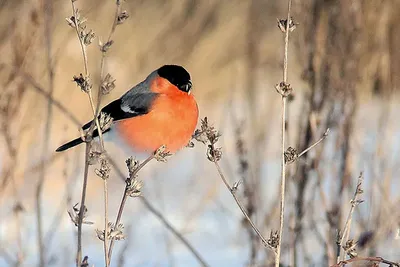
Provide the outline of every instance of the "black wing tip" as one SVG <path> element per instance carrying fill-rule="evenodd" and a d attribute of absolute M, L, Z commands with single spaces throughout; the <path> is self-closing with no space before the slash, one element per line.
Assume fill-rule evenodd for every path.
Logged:
<path fill-rule="evenodd" d="M 61 152 L 66 150 L 70 147 L 65 146 L 67 145 L 63 145 L 59 147 L 54 151 L 57 152 Z"/>
<path fill-rule="evenodd" d="M 81 138 L 77 138 L 61 146 L 56 149 L 56 152 L 61 152 L 73 147 L 82 143 L 83 143 L 83 140 Z"/>

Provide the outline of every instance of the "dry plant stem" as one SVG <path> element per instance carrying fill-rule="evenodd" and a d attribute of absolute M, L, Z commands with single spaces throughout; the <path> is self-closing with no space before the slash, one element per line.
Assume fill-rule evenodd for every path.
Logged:
<path fill-rule="evenodd" d="M 351 201 L 351 207 L 349 212 L 347 218 L 343 232 L 341 236 L 340 243 L 338 250 L 339 251 L 339 255 L 337 255 L 337 261 L 338 263 L 341 259 L 343 262 L 345 255 L 344 251 L 342 248 L 344 244 L 344 242 L 348 240 L 349 238 L 351 226 L 352 218 L 354 211 L 355 207 L 358 205 L 357 203 L 359 200 L 358 196 L 362 193 L 361 188 L 363 178 L 363 174 L 361 172 L 358 178 L 357 184 L 353 197 Z"/>
<path fill-rule="evenodd" d="M 287 98 L 286 95 L 282 94 L 282 104 L 281 109 L 282 107 L 281 130 L 281 147 L 282 151 L 281 160 L 281 181 L 280 204 L 280 221 L 279 219 L 280 224 L 279 231 L 278 242 L 276 250 L 275 267 L 279 267 L 280 262 L 282 237 L 284 224 L 285 192 L 286 173 L 285 154 L 285 130 L 286 122 L 285 124 L 286 116 L 286 102 Z M 284 50 L 283 75 L 283 80 L 284 84 L 287 84 L 288 55 L 289 33 L 290 20 L 291 0 L 288 0 L 288 9 L 286 25 L 285 38 Z"/>
<path fill-rule="evenodd" d="M 297 157 L 299 158 L 310 150 L 316 146 L 320 143 L 328 136 L 330 129 L 328 128 L 320 139 L 310 146 L 304 150 L 300 153 L 299 153 Z"/>
<path fill-rule="evenodd" d="M 120 222 L 125 205 L 128 195 L 128 184 L 126 181 L 126 184 L 123 196 L 121 201 L 116 220 L 114 225 L 117 226 Z M 132 179 L 143 167 L 153 159 L 155 155 L 153 153 L 152 155 L 142 162 L 132 174 L 130 178 L 127 179 Z M 111 260 L 113 248 L 115 242 L 115 238 L 111 238 L 108 253 L 108 262 L 107 264 L 109 265 Z"/>
<path fill-rule="evenodd" d="M 78 241 L 77 248 L 76 267 L 80 267 L 82 260 L 82 231 L 83 217 L 85 209 L 86 192 L 87 186 L 88 175 L 89 167 L 88 160 L 89 162 L 89 155 L 91 148 L 91 142 L 87 143 L 86 144 L 85 159 L 84 176 L 82 190 L 82 194 L 81 198 L 79 214 L 78 221 Z"/>
<path fill-rule="evenodd" d="M 45 251 L 43 227 L 42 218 L 43 215 L 41 199 L 47 169 L 45 165 L 42 165 L 41 168 L 40 177 L 36 189 L 36 203 L 37 217 L 36 215 L 37 223 L 37 236 L 39 255 L 39 267 L 46 267 L 46 258 Z M 51 60 L 52 54 L 51 35 L 50 31 L 51 19 L 51 0 L 45 0 L 44 3 L 44 7 L 43 11 L 45 20 L 44 25 L 45 47 L 46 51 L 46 62 L 49 79 L 49 92 L 50 98 L 53 94 L 54 88 L 54 73 L 53 66 Z M 51 123 L 53 115 L 53 109 L 52 102 L 48 99 L 47 104 L 46 118 L 43 138 L 42 156 L 43 160 L 47 156 L 49 148 L 50 137 L 51 131 Z"/>
<path fill-rule="evenodd" d="M 159 211 L 158 211 L 151 205 L 150 204 L 147 199 L 142 196 L 140 198 L 142 201 L 151 212 L 160 220 L 161 220 L 164 225 L 182 242 L 192 253 L 198 261 L 199 262 L 201 266 L 205 267 L 209 266 L 205 261 L 189 242 L 184 238 L 182 234 L 177 231 L 162 215 Z"/>
<path fill-rule="evenodd" d="M 169 223 L 163 215 L 158 211 L 154 207 L 143 195 L 139 199 L 142 201 L 146 208 L 158 218 L 166 228 L 172 232 L 186 247 L 189 250 L 202 266 L 209 266 L 201 256 L 183 235 Z M 123 210 L 127 197 L 126 191 L 128 187 L 126 187 L 120 206 L 117 217 L 116 223 L 119 223 L 120 219 L 121 219 Z M 110 158 L 109 159 L 111 164 L 116 171 L 123 180 L 125 180 L 125 176 L 117 166 L 115 162 Z M 140 165 L 139 169 L 144 168 L 144 162 Z M 112 251 L 113 245 L 110 244 L 110 251 Z M 153 158 L 148 158 L 146 164 Z M 109 255 L 109 259 L 111 259 L 111 252 Z M 113 242 L 113 240 L 110 241 Z"/>
<path fill-rule="evenodd" d="M 244 207 L 238 198 L 237 198 L 235 190 L 230 186 L 226 179 L 218 162 L 214 156 L 214 161 L 213 161 L 219 174 L 225 185 L 229 191 L 232 195 L 235 201 L 245 217 L 247 221 L 248 221 L 255 232 L 261 240 L 264 245 L 270 249 L 275 253 L 276 253 L 274 248 L 270 246 L 259 230 L 248 215 L 245 208 Z"/>
<path fill-rule="evenodd" d="M 104 195 L 105 215 L 105 219 L 104 226 L 105 230 L 104 241 L 104 251 L 106 267 L 109 266 L 110 262 L 111 255 L 109 255 L 108 248 L 108 192 L 107 179 L 103 179 L 104 183 Z M 102 82 L 104 78 L 104 68 L 106 56 L 107 51 L 103 51 L 102 54 L 100 66 L 100 82 L 98 90 L 98 94 L 97 105 L 95 110 L 94 119 L 98 118 L 98 115 L 100 111 L 101 102 L 101 98 L 103 94 L 102 89 Z M 120 13 L 121 5 L 120 0 L 116 0 L 116 7 L 113 24 L 110 33 L 106 42 L 110 42 L 113 34 L 116 28 L 118 20 L 118 17 Z M 100 138 L 102 146 L 103 151 L 104 149 L 104 144 L 102 138 Z M 112 239 L 110 242 L 110 248 L 112 243 Z M 101 132 L 99 131 L 99 137 Z M 98 129 L 100 129 L 97 125 Z"/>
<path fill-rule="evenodd" d="M 356 257 L 351 259 L 338 262 L 338 263 L 331 266 L 332 267 L 340 267 L 344 266 L 349 263 L 357 262 L 362 261 L 367 261 L 371 263 L 382 263 L 387 265 L 391 267 L 398 266 L 396 267 L 400 267 L 400 263 L 387 260 L 381 257 Z M 375 266 L 374 264 L 373 266 Z"/>
<path fill-rule="evenodd" d="M 82 243 L 81 245 L 82 237 L 81 238 L 82 231 L 82 227 L 83 217 L 85 209 L 84 204 L 85 200 L 87 183 L 89 163 L 88 161 L 89 157 L 90 149 L 90 141 L 86 147 L 85 163 L 84 182 L 84 186 L 82 190 L 82 196 L 80 209 L 79 213 L 78 228 L 78 241 L 77 262 L 77 266 L 81 263 L 82 259 Z M 105 214 L 104 247 L 105 265 L 108 267 L 109 262 L 108 255 L 107 250 L 108 252 L 108 193 L 107 182 L 104 178 L 104 200 Z M 104 143 L 102 133 L 97 114 L 96 107 L 95 107 L 91 90 L 89 89 L 87 93 L 92 110 L 94 119 L 93 120 L 98 130 L 99 137 L 101 148 L 101 152 L 104 152 Z M 77 20 L 76 18 L 74 24 L 76 32 L 81 48 L 83 59 L 85 73 L 85 77 L 89 77 L 88 63 L 86 49 L 85 45 L 80 35 L 79 26 Z M 74 4 L 74 0 L 71 0 L 72 9 L 74 18 L 78 17 L 76 8 Z M 89 131 L 89 136 L 93 132 Z"/>

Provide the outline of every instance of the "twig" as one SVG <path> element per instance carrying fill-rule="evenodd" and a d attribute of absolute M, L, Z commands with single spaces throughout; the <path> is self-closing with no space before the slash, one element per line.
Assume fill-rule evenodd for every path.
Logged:
<path fill-rule="evenodd" d="M 141 196 L 140 198 L 144 204 L 171 232 L 187 247 L 198 261 L 199 262 L 201 266 L 205 267 L 209 266 L 201 256 L 188 241 L 184 238 L 182 234 L 173 227 L 165 218 L 162 214 L 153 207 L 145 197 Z"/>
<path fill-rule="evenodd" d="M 154 152 L 153 154 L 143 161 L 133 172 L 129 174 L 129 178 L 126 178 L 125 182 L 126 184 L 124 192 L 119 208 L 116 220 L 114 226 L 116 227 L 120 222 L 125 205 L 127 198 L 129 195 L 129 188 L 133 180 L 139 171 L 155 157 L 155 156 Z M 113 236 L 110 241 L 110 244 L 108 252 L 108 264 L 110 263 L 112 255 L 113 248 L 115 240 Z M 115 163 L 110 159 L 109 159 L 111 164 L 115 167 L 116 167 Z M 123 177 L 124 177 L 122 173 L 120 173 Z"/>
<path fill-rule="evenodd" d="M 80 207 L 78 215 L 78 238 L 76 264 L 77 267 L 80 267 L 82 260 L 82 227 L 85 210 L 85 206 L 86 194 L 88 176 L 89 166 L 88 160 L 89 160 L 88 156 L 90 153 L 91 148 L 91 144 L 90 142 L 86 143 L 85 159 L 84 176 L 82 188 L 82 193 L 81 198 Z"/>
<path fill-rule="evenodd" d="M 97 114 L 92 95 L 91 88 L 87 88 L 86 93 L 87 93 L 92 110 L 93 114 L 93 123 L 88 133 L 89 141 L 90 142 L 86 142 L 85 165 L 84 180 L 83 184 L 81 204 L 79 213 L 78 228 L 78 247 L 76 263 L 77 267 L 81 263 L 82 257 L 82 237 L 81 239 L 82 231 L 82 225 L 85 208 L 84 204 L 85 204 L 86 191 L 88 175 L 89 164 L 89 160 L 91 144 L 90 145 L 93 126 L 95 124 L 97 128 L 101 147 L 101 153 L 105 152 L 104 151 L 104 142 L 102 136 L 102 129 L 100 126 Z M 74 0 L 71 0 L 71 2 L 74 20 L 74 25 L 81 49 L 83 60 L 85 75 L 85 79 L 88 79 L 89 75 L 87 54 L 86 49 L 81 32 L 79 28 L 79 24 L 77 10 L 74 3 Z M 104 194 L 105 214 L 104 247 L 105 263 L 106 267 L 108 267 L 109 260 L 107 252 L 108 240 L 108 191 L 106 178 L 103 178 L 104 184 Z"/>
<path fill-rule="evenodd" d="M 142 194 L 139 198 L 148 210 L 156 216 L 166 228 L 172 232 L 183 244 L 189 250 L 202 266 L 209 266 L 201 256 L 199 253 L 179 231 L 169 223 L 165 217 L 160 213 Z M 117 217 L 116 223 L 119 223 L 122 216 L 123 210 L 127 197 L 126 191 L 127 189 L 126 187 L 120 206 Z M 123 173 L 118 167 L 114 161 L 109 157 L 110 162 L 114 169 L 118 174 L 120 178 L 126 181 L 125 175 Z M 113 246 L 110 243 L 110 249 L 111 251 Z M 141 168 L 144 167 L 143 161 Z M 110 253 L 109 259 L 111 259 L 111 255 Z M 148 158 L 147 160 L 152 160 Z M 113 240 L 110 241 L 113 242 Z"/>
<path fill-rule="evenodd" d="M 328 128 L 320 139 L 310 146 L 304 150 L 300 153 L 298 154 L 297 158 L 299 158 L 313 148 L 323 141 L 328 135 L 330 131 L 330 129 Z"/>
<path fill-rule="evenodd" d="M 361 188 L 363 180 L 363 173 L 361 172 L 358 178 L 357 185 L 355 190 L 354 195 L 350 202 L 351 203 L 351 207 L 349 212 L 347 218 L 343 232 L 340 238 L 340 242 L 338 242 L 338 249 L 337 262 L 339 262 L 339 260 L 344 260 L 345 254 L 343 250 L 340 248 L 343 248 L 344 242 L 348 240 L 350 233 L 352 218 L 354 211 L 355 207 L 359 204 L 363 202 L 364 201 L 357 198 L 363 193 L 363 189 Z"/>
<path fill-rule="evenodd" d="M 282 151 L 281 160 L 281 175 L 280 210 L 280 223 L 278 239 L 276 250 L 275 267 L 279 267 L 280 263 L 281 250 L 282 244 L 282 238 L 284 223 L 285 194 L 286 170 L 285 154 L 286 122 L 286 105 L 287 97 L 291 92 L 290 86 L 287 82 L 288 56 L 289 34 L 290 27 L 292 21 L 290 15 L 291 5 L 292 1 L 288 0 L 288 8 L 286 25 L 278 24 L 282 30 L 284 27 L 285 37 L 284 51 L 283 70 L 283 81 L 280 85 L 280 91 L 282 102 L 281 108 L 282 112 L 281 123 L 281 147 Z"/>
<path fill-rule="evenodd" d="M 331 267 L 340 267 L 344 266 L 349 263 L 363 261 L 367 261 L 371 262 L 387 264 L 390 267 L 391 267 L 395 266 L 400 267 L 400 263 L 387 260 L 381 257 L 356 257 L 348 260 L 344 260 L 337 263 L 338 264 L 331 265 Z"/>
<path fill-rule="evenodd" d="M 233 197 L 236 203 L 251 226 L 257 235 L 261 240 L 264 246 L 269 248 L 270 249 L 275 253 L 277 252 L 275 250 L 264 237 L 248 215 L 245 208 L 236 195 L 236 191 L 239 184 L 237 182 L 232 188 L 227 181 L 217 160 L 214 157 L 214 163 L 220 177 L 227 188 Z"/>
<path fill-rule="evenodd" d="M 37 213 L 36 217 L 37 221 L 37 235 L 39 255 L 39 266 L 44 267 L 46 266 L 46 260 L 44 239 L 42 217 L 42 211 L 41 198 L 47 170 L 46 165 L 41 165 L 41 170 L 38 183 L 36 187 L 36 196 L 35 194 L 36 202 L 36 209 Z M 44 3 L 44 9 L 43 9 L 45 21 L 44 26 L 44 30 L 46 55 L 46 59 L 47 69 L 49 77 L 49 96 L 52 97 L 54 90 L 54 70 L 52 62 L 52 48 L 50 27 L 51 23 L 52 15 L 52 0 L 45 0 Z M 53 107 L 52 102 L 48 99 L 47 104 L 46 119 L 43 138 L 42 156 L 43 160 L 48 154 L 51 131 L 50 129 L 53 115 Z"/>

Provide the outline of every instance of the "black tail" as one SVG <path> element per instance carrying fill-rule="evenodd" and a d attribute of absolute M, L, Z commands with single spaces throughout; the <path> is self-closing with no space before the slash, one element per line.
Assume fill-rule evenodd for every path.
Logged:
<path fill-rule="evenodd" d="M 78 145 L 84 142 L 83 141 L 81 138 L 77 138 L 63 145 L 56 149 L 56 152 L 59 152 L 64 151 L 68 149 Z"/>
<path fill-rule="evenodd" d="M 82 138 L 79 137 L 63 145 L 56 149 L 56 152 L 59 152 L 64 151 L 68 149 L 78 145 L 84 142 L 82 139 Z M 92 136 L 93 138 L 98 136 L 98 132 L 97 129 L 95 129 Z M 88 128 L 88 124 L 90 127 L 91 121 L 83 126 L 83 129 Z M 108 130 L 103 131 L 103 134 L 111 130 L 111 128 L 107 129 Z"/>

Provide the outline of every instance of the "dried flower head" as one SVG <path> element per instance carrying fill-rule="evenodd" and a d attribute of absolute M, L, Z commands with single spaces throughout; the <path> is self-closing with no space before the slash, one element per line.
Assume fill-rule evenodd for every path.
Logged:
<path fill-rule="evenodd" d="M 280 30 L 284 33 L 286 33 L 287 23 L 287 19 L 277 19 L 278 26 Z M 299 23 L 294 22 L 293 18 L 291 17 L 290 16 L 289 25 L 289 32 L 293 32 L 296 28 Z"/>
<path fill-rule="evenodd" d="M 121 240 L 125 238 L 123 232 L 124 227 L 122 223 L 118 224 L 115 228 L 114 223 L 110 222 L 108 223 L 108 227 L 109 231 L 107 233 L 107 239 L 110 240 L 110 239 Z M 104 241 L 105 239 L 105 231 L 103 230 L 96 229 L 96 234 L 99 239 L 99 240 Z"/>
<path fill-rule="evenodd" d="M 168 157 L 172 155 L 169 151 L 166 151 L 166 146 L 164 145 L 160 147 L 154 152 L 154 159 L 155 159 L 160 162 L 166 162 Z"/>
<path fill-rule="evenodd" d="M 296 149 L 292 147 L 290 147 L 285 151 L 284 156 L 286 165 L 287 164 L 293 163 L 298 157 L 298 153 Z"/>
<path fill-rule="evenodd" d="M 81 33 L 81 37 L 83 41 L 83 43 L 87 46 L 91 44 L 95 38 L 95 34 L 94 31 L 90 29 L 88 32 L 82 31 Z"/>
<path fill-rule="evenodd" d="M 100 50 L 101 52 L 106 53 L 110 48 L 114 42 L 115 41 L 111 40 L 107 41 L 104 45 L 99 39 L 99 44 Z"/>
<path fill-rule="evenodd" d="M 220 148 L 215 147 L 215 145 L 219 139 L 221 135 L 213 126 L 209 124 L 207 117 L 205 117 L 205 118 L 201 120 L 201 128 L 196 130 L 192 138 L 207 145 L 207 150 L 206 155 L 209 160 L 213 162 L 216 162 L 220 160 L 222 156 L 222 149 Z"/>
<path fill-rule="evenodd" d="M 94 165 L 98 163 L 100 158 L 102 154 L 101 152 L 93 150 L 92 149 L 89 153 L 88 162 L 89 165 Z"/>
<path fill-rule="evenodd" d="M 79 76 L 73 76 L 73 81 L 80 87 L 83 92 L 87 93 L 91 90 L 92 86 L 89 75 L 88 77 L 84 77 L 81 72 Z"/>
<path fill-rule="evenodd" d="M 267 239 L 267 244 L 273 248 L 277 249 L 279 242 L 279 235 L 278 231 L 273 232 L 272 230 L 270 233 L 270 236 L 268 240 Z"/>
<path fill-rule="evenodd" d="M 126 164 L 129 172 L 129 177 L 132 179 L 136 178 L 135 177 L 135 173 L 137 169 L 139 166 L 139 161 L 132 157 L 130 157 L 126 160 Z"/>
<path fill-rule="evenodd" d="M 115 88 L 115 82 L 116 80 L 108 73 L 104 78 L 101 84 L 101 91 L 103 95 L 108 94 Z"/>
<path fill-rule="evenodd" d="M 357 257 L 357 252 L 356 250 L 357 242 L 356 242 L 352 239 L 351 239 L 346 242 L 346 243 L 343 247 L 343 248 L 347 254 L 351 258 Z"/>
<path fill-rule="evenodd" d="M 118 15 L 117 20 L 117 25 L 123 24 L 129 17 L 129 15 L 127 11 L 125 10 L 123 11 Z"/>
<path fill-rule="evenodd" d="M 109 129 L 111 126 L 113 122 L 113 118 L 108 114 L 103 112 L 101 112 L 99 116 L 99 124 L 102 131 L 103 132 Z"/>
<path fill-rule="evenodd" d="M 131 197 L 139 197 L 141 194 L 142 193 L 141 190 L 143 186 L 143 182 L 141 180 L 135 179 L 131 180 L 133 179 L 128 178 L 126 181 L 127 187 L 127 194 Z"/>
<path fill-rule="evenodd" d="M 108 179 L 111 171 L 111 168 L 109 163 L 107 159 L 108 158 L 102 157 L 100 160 L 100 169 L 95 169 L 95 174 L 104 180 Z"/>
<path fill-rule="evenodd" d="M 73 206 L 72 210 L 69 210 L 68 213 L 72 222 L 76 225 L 74 226 L 78 226 L 80 214 L 80 207 L 78 208 L 79 203 L 77 203 Z M 82 217 L 83 215 L 82 224 L 93 224 L 93 222 L 87 221 L 85 219 L 88 211 L 85 205 L 83 208 L 83 212 Z"/>
<path fill-rule="evenodd" d="M 208 160 L 212 161 L 210 162 L 215 162 L 219 161 L 222 157 L 222 148 L 218 147 L 219 148 L 214 147 L 214 145 L 208 145 L 207 151 L 206 155 Z"/>
<path fill-rule="evenodd" d="M 278 84 L 275 85 L 275 87 L 276 91 L 284 97 L 285 97 L 289 96 L 292 92 L 293 90 L 290 84 L 287 83 L 282 81 Z"/>

